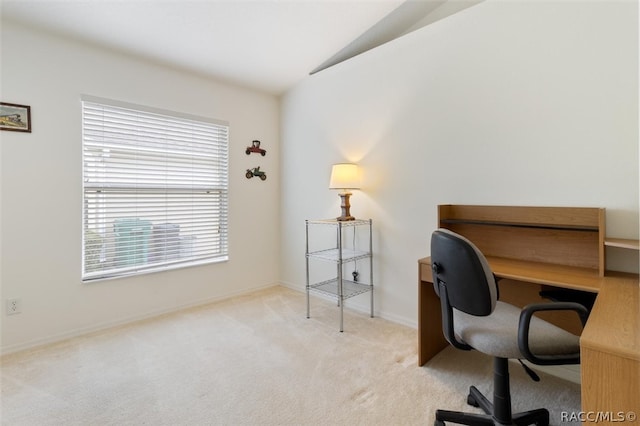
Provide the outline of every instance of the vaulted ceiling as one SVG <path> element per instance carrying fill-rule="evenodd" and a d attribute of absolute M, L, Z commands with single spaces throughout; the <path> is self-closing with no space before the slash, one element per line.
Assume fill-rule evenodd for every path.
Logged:
<path fill-rule="evenodd" d="M 282 93 L 300 81 L 312 71 L 316 72 L 434 21 L 477 3 L 481 0 L 186 0 L 0 0 L 2 18 L 56 33 L 179 68 L 276 94 Z"/>

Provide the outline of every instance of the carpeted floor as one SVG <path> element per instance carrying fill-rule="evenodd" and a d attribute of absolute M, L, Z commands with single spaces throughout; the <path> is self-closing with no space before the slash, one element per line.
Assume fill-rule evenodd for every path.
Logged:
<path fill-rule="evenodd" d="M 319 298 L 312 298 L 311 319 L 305 317 L 305 295 L 283 287 L 274 287 L 247 295 L 3 357 L 1 369 L 1 425 L 406 425 L 433 425 L 435 408 L 475 410 L 465 404 L 468 385 L 474 384 L 483 392 L 491 392 L 492 360 L 482 354 L 447 348 L 425 366 L 417 367 L 416 330 L 345 309 L 345 333 L 338 332 L 338 308 L 332 303 Z M 580 405 L 580 386 L 542 373 L 542 382 L 533 383 L 518 365 L 512 364 L 511 373 L 514 412 L 544 406 L 551 410 L 551 424 L 561 425 L 562 412 L 578 412 Z"/>

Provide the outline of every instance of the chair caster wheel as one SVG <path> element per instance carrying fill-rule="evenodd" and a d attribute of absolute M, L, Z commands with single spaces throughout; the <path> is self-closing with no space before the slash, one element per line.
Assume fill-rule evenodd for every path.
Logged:
<path fill-rule="evenodd" d="M 470 394 L 469 394 L 467 398 L 467 404 L 475 407 L 479 407 L 479 405 L 475 398 Z"/>
<path fill-rule="evenodd" d="M 538 426 L 549 426 L 549 420 L 547 419 L 548 420 L 543 420 L 535 422 L 535 425 Z"/>
<path fill-rule="evenodd" d="M 444 421 L 439 420 L 435 420 L 434 425 L 435 426 L 445 426 L 445 425 Z"/>

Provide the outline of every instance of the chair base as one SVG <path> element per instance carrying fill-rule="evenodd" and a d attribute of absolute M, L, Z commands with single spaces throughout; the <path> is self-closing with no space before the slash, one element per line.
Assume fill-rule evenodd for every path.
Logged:
<path fill-rule="evenodd" d="M 446 421 L 458 424 L 473 426 L 488 425 L 530 425 L 549 426 L 549 412 L 545 409 L 537 409 L 512 415 L 511 422 L 500 421 L 493 416 L 493 404 L 473 386 L 471 386 L 469 395 L 467 400 L 470 406 L 479 406 L 486 414 L 484 415 L 480 414 L 459 412 L 443 410 L 436 410 L 436 417 L 435 426 L 440 426 L 444 425 Z M 476 405 L 472 400 L 478 401 Z"/>
<path fill-rule="evenodd" d="M 458 424 L 473 426 L 486 425 L 530 425 L 549 426 L 549 412 L 545 409 L 537 409 L 515 414 L 511 414 L 511 402 L 509 386 L 508 360 L 503 358 L 494 358 L 494 403 L 490 402 L 474 385 L 470 387 L 467 403 L 472 406 L 479 407 L 486 413 L 485 415 L 444 410 L 437 410 L 434 426 L 442 426 L 446 420 Z"/>

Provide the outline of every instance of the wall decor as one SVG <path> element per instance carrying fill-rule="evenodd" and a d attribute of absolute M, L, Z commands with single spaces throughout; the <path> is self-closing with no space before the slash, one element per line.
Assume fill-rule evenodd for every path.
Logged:
<path fill-rule="evenodd" d="M 258 140 L 252 140 L 252 145 L 246 148 L 245 152 L 248 156 L 252 153 L 258 153 L 264 156 L 266 155 L 266 151 L 265 149 L 261 149 L 260 146 L 261 142 Z"/>
<path fill-rule="evenodd" d="M 9 103 L 0 102 L 0 130 L 27 132 L 31 132 L 31 121 L 30 106 L 21 105 Z"/>
<path fill-rule="evenodd" d="M 260 178 L 263 181 L 267 179 L 267 177 L 266 173 L 260 170 L 260 166 L 259 166 L 252 169 L 247 169 L 245 175 L 247 179 L 250 179 L 255 176 Z"/>

